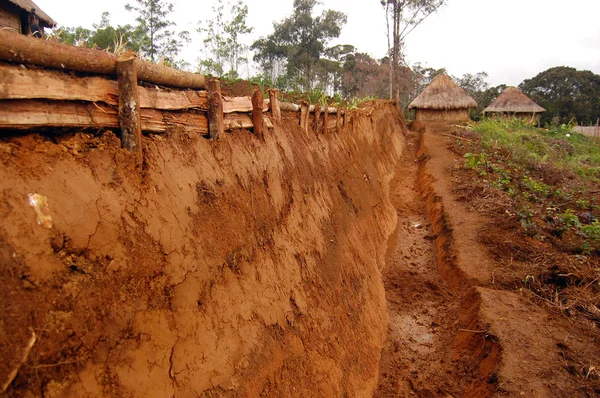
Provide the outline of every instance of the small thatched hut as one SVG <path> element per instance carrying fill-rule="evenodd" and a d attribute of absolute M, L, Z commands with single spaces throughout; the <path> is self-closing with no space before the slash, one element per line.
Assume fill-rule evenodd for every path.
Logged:
<path fill-rule="evenodd" d="M 416 109 L 416 121 L 466 121 L 470 119 L 469 112 L 469 108 L 477 108 L 477 104 L 473 98 L 446 75 L 442 74 L 435 78 L 425 89 L 425 90 L 414 99 L 409 106 L 409 110 Z"/>
<path fill-rule="evenodd" d="M 44 12 L 31 0 L 0 0 L 0 29 L 6 29 L 13 30 L 20 33 L 28 35 L 32 33 L 28 23 L 28 17 L 33 7 L 36 10 L 36 14 L 39 19 L 41 29 L 54 27 L 57 23 Z"/>
<path fill-rule="evenodd" d="M 536 120 L 540 113 L 545 112 L 546 110 L 534 102 L 517 87 L 507 87 L 498 97 L 495 101 L 481 112 L 489 116 L 506 117 L 516 117 L 533 122 Z"/>

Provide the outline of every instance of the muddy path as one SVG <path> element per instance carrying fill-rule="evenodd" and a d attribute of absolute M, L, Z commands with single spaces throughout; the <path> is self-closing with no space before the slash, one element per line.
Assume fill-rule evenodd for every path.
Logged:
<path fill-rule="evenodd" d="M 453 184 L 452 171 L 461 167 L 462 160 L 449 150 L 448 127 L 432 125 L 419 132 L 409 131 L 406 148 L 391 184 L 392 201 L 397 211 L 398 221 L 395 232 L 389 239 L 383 276 L 390 322 L 387 339 L 381 354 L 379 382 L 375 397 L 487 397 L 500 395 L 538 397 L 571 396 L 600 396 L 596 364 L 600 354 L 600 346 L 595 328 L 578 322 L 522 289 L 512 289 L 495 283 L 494 276 L 509 271 L 491 255 L 489 249 L 480 238 L 483 230 L 493 230 L 497 227 L 484 215 L 471 211 L 459 200 Z"/>
<path fill-rule="evenodd" d="M 462 298 L 451 290 L 437 269 L 435 239 L 418 186 L 418 174 L 419 164 L 417 160 L 419 141 L 419 133 L 409 132 L 406 149 L 402 159 L 397 166 L 395 178 L 391 185 L 392 201 L 398 212 L 398 222 L 396 230 L 389 240 L 386 256 L 386 267 L 383 272 L 390 323 L 388 338 L 383 350 L 380 371 L 380 381 L 375 397 L 389 397 L 413 395 L 426 396 L 447 396 L 459 393 L 463 388 L 459 371 L 452 361 L 453 343 L 459 319 L 458 315 Z"/>

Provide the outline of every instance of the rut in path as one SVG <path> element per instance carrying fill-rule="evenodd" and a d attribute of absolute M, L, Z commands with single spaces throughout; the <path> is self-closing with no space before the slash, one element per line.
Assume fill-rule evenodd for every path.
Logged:
<path fill-rule="evenodd" d="M 398 222 L 396 230 L 389 240 L 386 258 L 386 267 L 383 272 L 390 323 L 388 337 L 382 352 L 379 385 L 374 397 L 441 396 L 459 394 L 462 389 L 461 380 L 455 369 L 460 368 L 460 364 L 452 363 L 452 352 L 453 341 L 458 322 L 460 298 L 451 293 L 437 270 L 434 243 L 425 212 L 424 205 L 416 185 L 418 165 L 417 160 L 418 132 L 408 132 L 407 145 L 391 185 L 392 200 L 398 213 Z"/>

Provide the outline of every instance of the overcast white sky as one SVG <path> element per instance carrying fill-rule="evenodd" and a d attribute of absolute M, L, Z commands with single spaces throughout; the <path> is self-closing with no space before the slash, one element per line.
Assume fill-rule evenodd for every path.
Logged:
<path fill-rule="evenodd" d="M 446 6 L 427 20 L 408 37 L 405 50 L 409 64 L 419 62 L 433 68 L 446 67 L 451 74 L 459 76 L 467 73 L 488 72 L 490 85 L 506 84 L 515 85 L 553 66 L 570 66 L 600 74 L 600 0 L 448 0 Z M 336 43 L 352 45 L 376 58 L 382 58 L 386 52 L 385 20 L 379 0 L 323 0 L 324 7 L 345 12 L 348 16 L 348 22 Z M 47 13 L 61 25 L 90 27 L 99 21 L 102 11 L 110 11 L 112 24 L 134 23 L 133 16 L 124 9 L 125 0 L 80 1 L 68 0 L 35 0 L 39 7 Z M 213 0 L 173 0 L 176 10 L 172 17 L 180 30 L 189 30 L 194 41 L 181 55 L 189 62 L 194 63 L 202 44 L 200 37 L 193 33 L 198 21 L 209 17 Z M 249 25 L 256 29 L 247 43 L 272 32 L 272 21 L 279 21 L 292 13 L 293 0 L 244 0 L 249 7 Z"/>

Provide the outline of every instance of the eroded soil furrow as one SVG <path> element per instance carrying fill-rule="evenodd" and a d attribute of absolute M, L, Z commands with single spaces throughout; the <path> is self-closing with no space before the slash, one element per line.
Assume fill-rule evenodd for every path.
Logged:
<path fill-rule="evenodd" d="M 392 198 L 398 213 L 397 231 L 390 237 L 386 261 L 386 268 L 383 272 L 390 322 L 388 338 L 382 352 L 379 385 L 375 397 L 390 397 L 414 395 L 423 396 L 448 396 L 462 390 L 460 378 L 452 377 L 452 348 L 458 321 L 459 298 L 450 291 L 437 269 L 434 241 L 417 186 L 418 165 L 416 161 L 418 140 L 418 133 L 411 132 L 407 138 L 407 147 L 392 184 Z"/>

